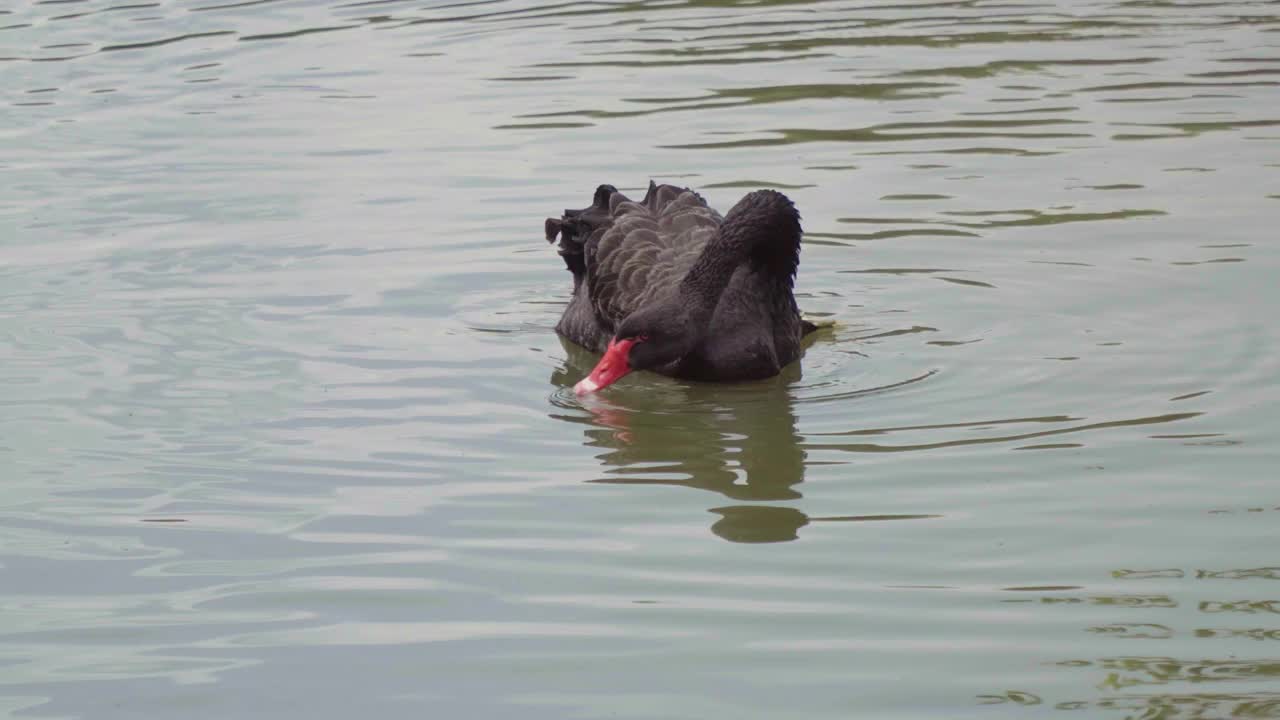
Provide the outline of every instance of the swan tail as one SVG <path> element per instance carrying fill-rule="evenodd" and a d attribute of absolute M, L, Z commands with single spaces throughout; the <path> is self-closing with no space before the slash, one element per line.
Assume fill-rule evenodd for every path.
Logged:
<path fill-rule="evenodd" d="M 558 253 L 563 257 L 567 267 L 575 278 L 575 284 L 580 281 L 586 272 L 585 249 L 586 242 L 596 230 L 611 223 L 612 219 L 611 199 L 619 192 L 613 185 L 602 184 L 596 189 L 591 206 L 579 210 L 566 209 L 560 219 L 548 218 L 544 225 L 546 240 L 551 244 L 559 237 Z"/>

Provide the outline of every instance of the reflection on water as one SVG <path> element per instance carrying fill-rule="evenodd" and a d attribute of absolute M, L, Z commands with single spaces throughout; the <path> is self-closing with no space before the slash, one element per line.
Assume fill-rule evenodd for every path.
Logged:
<path fill-rule="evenodd" d="M 592 482 L 611 484 L 672 485 L 716 492 L 734 500 L 755 501 L 791 500 L 802 496 L 796 488 L 804 479 L 806 454 L 800 447 L 790 387 L 800 376 L 800 363 L 793 363 L 778 377 L 725 391 L 715 385 L 678 383 L 642 374 L 622 384 L 604 398 L 585 398 L 582 402 L 587 413 L 559 411 L 553 417 L 584 426 L 585 445 L 604 451 L 596 454 L 607 476 Z M 743 506 L 712 509 L 722 517 L 711 528 L 717 535 L 734 541 L 761 542 L 795 539 L 795 531 L 810 521 L 802 512 L 789 507 Z M 596 357 L 567 341 L 560 340 L 569 360 L 551 374 L 551 383 L 564 391 L 589 371 Z"/>
<path fill-rule="evenodd" d="M 791 541 L 797 539 L 797 531 L 812 520 L 801 511 L 787 507 L 765 506 L 730 506 L 711 509 L 711 512 L 721 516 L 711 527 L 712 532 L 722 538 L 732 542 L 751 543 Z"/>
<path fill-rule="evenodd" d="M 1133 719 L 1280 718 L 1280 692 L 1274 689 L 1280 681 L 1280 654 L 1268 644 L 1280 639 L 1280 629 L 1253 625 L 1252 616 L 1277 614 L 1273 601 L 1237 601 L 1201 600 L 1193 604 L 1195 612 L 1191 613 L 1177 597 L 1201 589 L 1186 583 L 1231 579 L 1268 579 L 1280 577 L 1280 568 L 1258 568 L 1185 571 L 1177 568 L 1115 571 L 1112 576 L 1126 582 L 1155 582 L 1173 589 L 1168 595 L 1058 595 L 1003 601 L 1007 603 L 1035 603 L 1062 610 L 1078 605 L 1115 608 L 1127 614 L 1137 611 L 1147 613 L 1141 622 L 1116 621 L 1083 629 L 1106 644 L 1123 642 L 1128 653 L 1107 653 L 1095 658 L 1070 658 L 1045 661 L 1062 672 L 1087 674 L 1102 697 L 1095 699 L 1067 698 L 1021 689 L 977 696 L 981 704 L 1047 705 L 1058 710 L 1113 710 Z M 1181 648 L 1198 647 L 1201 651 L 1171 657 L 1161 651 L 1163 645 L 1189 639 L 1212 642 L 1179 643 Z M 1217 623 L 1239 622 L 1239 627 L 1223 627 Z M 1214 585 L 1212 592 L 1221 592 L 1222 586 Z"/>
<path fill-rule="evenodd" d="M 597 357 L 570 342 L 560 339 L 568 360 L 554 370 L 549 381 L 560 389 L 561 410 L 551 417 L 585 426 L 585 446 L 606 449 L 597 455 L 608 476 L 590 482 L 617 485 L 671 485 L 711 491 L 740 501 L 783 501 L 802 497 L 797 487 L 803 481 L 808 455 L 797 432 L 793 405 L 803 362 L 793 363 L 774 379 L 733 386 L 704 383 L 682 383 L 640 373 L 601 397 L 572 398 L 565 391 L 591 369 Z M 798 539 L 798 530 L 813 522 L 858 522 L 939 518 L 934 514 L 891 514 L 813 517 L 793 507 L 763 505 L 714 506 L 709 511 L 721 517 L 710 528 L 718 536 L 734 542 L 778 542 Z M 843 392 L 845 399 L 890 389 L 885 387 Z M 570 412 L 579 401 L 586 412 Z"/>

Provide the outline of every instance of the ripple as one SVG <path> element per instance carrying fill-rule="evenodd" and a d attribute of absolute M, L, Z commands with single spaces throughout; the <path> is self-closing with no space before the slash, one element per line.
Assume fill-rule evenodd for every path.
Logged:
<path fill-rule="evenodd" d="M 3 518 L 5 710 L 48 716 L 165 715 L 201 707 L 214 716 L 407 714 L 464 706 L 474 715 L 725 717 L 841 717 L 854 687 L 868 716 L 974 714 L 975 703 L 1176 717 L 1269 714 L 1277 566 L 1273 557 L 1276 334 L 1267 311 L 1274 296 L 1274 161 L 1258 149 L 1275 127 L 1274 12 L 1248 3 L 1113 2 L 1069 8 L 961 2 L 877 3 L 499 0 L 449 2 L 212 0 L 181 5 L 120 1 L 5 5 L 0 55 L 17 73 L 0 98 L 22 121 L 5 125 L 3 218 L 22 231 L 0 239 L 0 437 L 7 475 Z M 601 182 L 641 183 L 648 175 L 692 184 L 726 208 L 749 186 L 782 186 L 804 212 L 807 234 L 796 295 L 807 315 L 832 319 L 779 378 L 733 385 L 690 383 L 638 372 L 593 398 L 570 390 L 596 359 L 553 335 L 570 280 L 543 240 L 540 220 Z"/>
<path fill-rule="evenodd" d="M 199 33 L 191 33 L 149 41 L 109 45 L 105 45 L 100 48 L 100 52 L 107 52 L 143 49 L 162 46 L 194 39 L 232 35 L 236 33 L 230 31 L 212 31 Z"/>
<path fill-rule="evenodd" d="M 954 120 L 934 123 L 888 123 L 874 126 L 836 130 L 789 128 L 764 131 L 780 137 L 665 145 L 661 147 L 672 149 L 698 149 L 702 150 L 834 142 L 852 142 L 856 143 L 997 138 L 1016 139 L 1064 139 L 1093 137 L 1087 133 L 1057 132 L 1034 132 L 1021 130 L 1024 128 L 1082 123 L 1075 120 L 1004 121 Z"/>
<path fill-rule="evenodd" d="M 249 634 L 219 640 L 214 647 L 286 647 L 340 645 L 374 645 L 379 646 L 489 639 L 519 640 L 550 637 L 565 638 L 602 638 L 639 637 L 638 633 L 625 627 L 585 624 L 463 622 L 453 623 L 407 622 L 395 623 L 352 623 L 320 627 Z"/>

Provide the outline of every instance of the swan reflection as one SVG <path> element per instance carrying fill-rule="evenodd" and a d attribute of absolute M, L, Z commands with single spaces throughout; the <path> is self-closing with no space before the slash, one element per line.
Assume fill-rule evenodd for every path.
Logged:
<path fill-rule="evenodd" d="M 806 452 L 802 449 L 789 387 L 800 379 L 800 363 L 792 363 L 777 378 L 735 385 L 682 384 L 654 377 L 637 377 L 612 389 L 606 398 L 584 398 L 583 412 L 575 407 L 553 415 L 559 419 L 583 425 L 586 445 L 603 450 L 598 455 L 606 474 L 595 482 L 611 484 L 672 485 L 710 491 L 741 502 L 784 501 L 802 497 L 797 488 L 804 480 Z M 796 539 L 798 529 L 817 519 L 791 507 L 748 505 L 711 508 L 718 517 L 711 530 L 722 538 L 737 542 L 776 542 Z M 562 340 L 568 360 L 553 372 L 550 382 L 565 389 L 591 369 L 596 356 Z"/>
<path fill-rule="evenodd" d="M 603 450 L 597 456 L 605 469 L 605 476 L 590 482 L 609 484 L 666 485 L 710 491 L 733 500 L 753 503 L 712 507 L 707 510 L 717 516 L 710 528 L 715 535 L 732 542 L 753 543 L 796 541 L 801 527 L 820 522 L 866 522 L 926 519 L 940 517 L 932 514 L 883 514 L 816 517 L 793 507 L 754 503 L 800 499 L 798 487 L 804 480 L 808 456 L 796 427 L 794 391 L 801 377 L 800 363 L 791 364 L 777 377 L 757 382 L 734 384 L 689 384 L 643 375 L 615 387 L 605 396 L 574 397 L 568 389 L 594 366 L 596 356 L 561 338 L 567 361 L 552 373 L 551 382 L 563 392 L 555 418 L 584 426 L 585 445 Z"/>

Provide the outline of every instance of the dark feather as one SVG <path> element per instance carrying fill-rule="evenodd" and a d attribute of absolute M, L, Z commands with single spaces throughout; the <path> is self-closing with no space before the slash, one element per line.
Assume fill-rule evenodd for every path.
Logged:
<path fill-rule="evenodd" d="M 562 218 L 545 222 L 548 241 L 560 237 L 559 250 L 574 278 L 574 294 L 556 329 L 563 337 L 594 351 L 602 351 L 622 321 L 640 310 L 670 308 L 676 313 L 705 308 L 704 331 L 697 348 L 669 367 L 658 369 L 666 374 L 707 379 L 739 379 L 769 376 L 798 357 L 800 336 L 812 326 L 802 324 L 791 291 L 798 260 L 800 231 L 798 215 L 784 195 L 770 191 L 751 193 L 734 207 L 727 221 L 692 190 L 651 183 L 643 200 L 634 202 L 608 184 L 598 187 L 591 206 L 580 210 L 566 210 Z"/>

